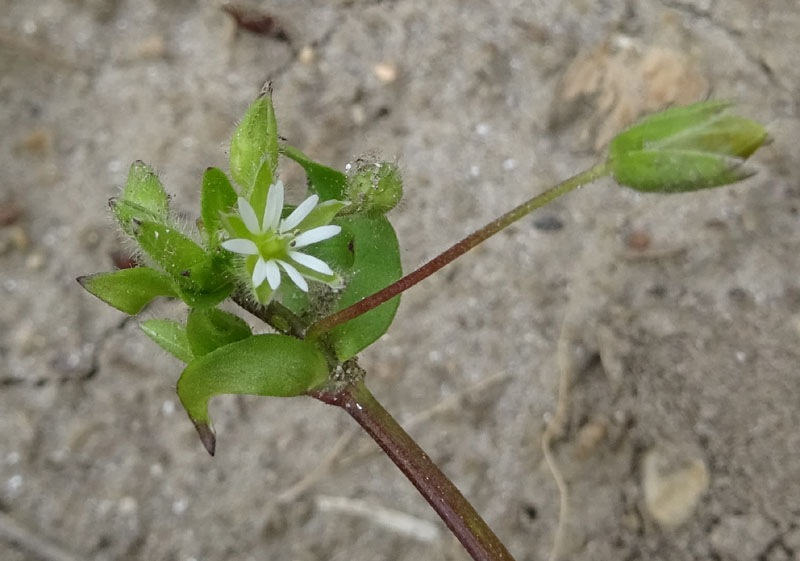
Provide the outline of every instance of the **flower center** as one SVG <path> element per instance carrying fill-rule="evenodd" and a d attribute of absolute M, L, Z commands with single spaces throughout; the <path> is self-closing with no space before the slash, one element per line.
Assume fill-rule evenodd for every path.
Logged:
<path fill-rule="evenodd" d="M 256 242 L 260 255 L 265 261 L 273 258 L 285 258 L 287 254 L 287 243 L 290 238 L 282 237 L 274 233 L 270 232 L 263 237 L 263 238 Z"/>

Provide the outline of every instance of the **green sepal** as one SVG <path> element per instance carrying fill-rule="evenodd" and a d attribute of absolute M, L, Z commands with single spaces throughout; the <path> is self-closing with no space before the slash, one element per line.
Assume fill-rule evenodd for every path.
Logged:
<path fill-rule="evenodd" d="M 295 147 L 284 143 L 281 148 L 284 155 L 298 163 L 305 171 L 307 176 L 309 193 L 318 194 L 322 201 L 331 200 L 343 200 L 345 197 L 344 193 L 347 186 L 347 178 L 345 174 L 333 169 L 313 161 Z"/>
<path fill-rule="evenodd" d="M 208 411 L 208 402 L 211 397 L 222 394 L 243 394 L 282 397 L 299 396 L 324 383 L 328 377 L 327 363 L 321 352 L 310 343 L 288 336 L 276 334 L 252 336 L 219 348 L 189 363 L 182 373 L 177 385 L 178 396 L 194 424 L 206 449 L 213 455 L 215 448 L 215 437 Z"/>
<path fill-rule="evenodd" d="M 731 158 L 722 158 L 715 155 L 677 150 L 675 151 L 640 151 L 631 153 L 625 156 L 623 165 L 618 166 L 613 175 L 617 182 L 640 191 L 650 192 L 671 193 L 687 192 L 734 183 L 751 176 L 755 173 L 741 166 L 741 161 Z"/>
<path fill-rule="evenodd" d="M 141 322 L 139 325 L 140 329 L 157 344 L 175 357 L 183 362 L 188 363 L 192 361 L 195 357 L 190 347 L 187 335 L 186 326 L 178 322 L 160 319 L 152 319 Z"/>
<path fill-rule="evenodd" d="M 108 273 L 101 273 L 79 277 L 78 282 L 89 292 L 113 307 L 133 316 L 138 313 L 155 298 L 160 296 L 173 297 L 178 296 L 172 285 L 171 279 L 166 275 L 153 269 L 145 267 L 136 267 Z"/>
<path fill-rule="evenodd" d="M 230 212 L 237 200 L 237 195 L 225 173 L 214 167 L 207 169 L 203 177 L 203 181 L 201 197 L 201 215 L 209 250 L 218 244 L 218 232 L 222 226 L 220 214 Z"/>
<path fill-rule="evenodd" d="M 341 225 L 346 238 L 351 236 L 353 259 L 349 267 L 340 269 L 347 282 L 345 289 L 341 291 L 336 311 L 343 309 L 382 289 L 402 277 L 402 267 L 398 242 L 394 229 L 386 218 L 381 215 L 375 217 L 357 216 L 336 218 L 333 223 Z M 364 314 L 333 328 L 329 333 L 329 338 L 333 345 L 337 358 L 342 361 L 349 359 L 375 341 L 387 331 L 393 319 L 401 298 L 397 296 Z M 335 267 L 340 264 L 333 258 L 328 262 Z"/>
<path fill-rule="evenodd" d="M 302 231 L 307 231 L 311 229 L 329 224 L 333 218 L 339 214 L 344 209 L 350 205 L 350 202 L 330 199 L 319 203 L 296 228 Z"/>
<path fill-rule="evenodd" d="M 168 211 L 169 198 L 160 181 L 151 167 L 141 161 L 136 161 L 131 166 L 124 191 L 123 200 L 135 204 L 147 210 L 157 217 L 162 219 L 166 218 Z"/>
<path fill-rule="evenodd" d="M 277 167 L 278 159 L 278 147 L 277 124 L 271 97 L 271 92 L 266 92 L 251 105 L 233 135 L 230 147 L 230 171 L 233 178 L 243 189 L 240 195 L 249 200 L 259 169 L 264 161 L 268 162 L 267 168 L 270 174 L 270 181 Z"/>
<path fill-rule="evenodd" d="M 246 338 L 251 335 L 251 330 L 247 323 L 240 317 L 216 308 L 212 308 L 204 310 L 193 309 L 189 315 L 186 327 L 188 342 L 195 357 L 200 357 L 223 346 Z"/>

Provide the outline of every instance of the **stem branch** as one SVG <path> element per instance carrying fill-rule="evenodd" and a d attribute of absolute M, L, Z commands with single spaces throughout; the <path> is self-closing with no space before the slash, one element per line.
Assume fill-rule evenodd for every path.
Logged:
<path fill-rule="evenodd" d="M 396 282 L 352 305 L 317 321 L 307 330 L 307 338 L 313 339 L 336 326 L 361 315 L 398 295 L 434 273 L 479 244 L 523 217 L 558 197 L 608 174 L 609 168 L 608 162 L 603 162 L 588 170 L 572 177 L 547 190 L 523 203 L 458 242 L 414 271 L 403 277 Z"/>
<path fill-rule="evenodd" d="M 455 486 L 432 461 L 429 457 L 372 395 L 360 380 L 335 393 L 321 391 L 311 392 L 312 396 L 326 403 L 338 406 L 346 410 L 377 443 L 407 477 L 433 508 L 475 561 L 515 561 L 509 552 L 476 511 Z"/>

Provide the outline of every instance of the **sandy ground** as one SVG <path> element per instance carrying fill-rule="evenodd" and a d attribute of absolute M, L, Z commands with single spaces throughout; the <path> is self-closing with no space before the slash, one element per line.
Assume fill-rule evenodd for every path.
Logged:
<path fill-rule="evenodd" d="M 269 35 L 243 31 L 215 1 L 1 0 L 0 19 L 0 560 L 241 560 L 464 560 L 467 556 L 412 487 L 342 412 L 307 399 L 218 398 L 212 405 L 219 436 L 217 458 L 207 457 L 174 394 L 180 364 L 148 342 L 132 321 L 81 291 L 75 276 L 111 269 L 120 244 L 107 217 L 106 202 L 123 184 L 129 163 L 138 158 L 155 165 L 187 220 L 198 213 L 200 178 L 207 165 L 226 166 L 225 146 L 237 120 L 266 79 L 273 80 L 281 133 L 312 156 L 339 168 L 364 152 L 377 152 L 403 166 L 407 197 L 392 214 L 408 270 L 523 199 L 593 163 L 610 135 L 648 109 L 711 95 L 740 101 L 743 113 L 767 123 L 775 141 L 756 156 L 757 176 L 735 187 L 670 197 L 637 194 L 605 181 L 573 193 L 515 226 L 406 294 L 392 330 L 362 356 L 374 392 L 463 490 L 520 561 L 546 559 L 558 534 L 560 556 L 570 560 L 693 559 L 786 561 L 800 558 L 800 355 L 800 174 L 799 169 L 800 9 L 795 0 L 489 1 L 276 1 L 249 5 L 276 18 Z M 560 376 L 568 376 L 552 455 L 569 492 L 559 532 L 559 490 L 541 451 L 542 434 L 556 407 Z M 160 301 L 141 317 L 181 317 L 181 305 Z M 302 173 L 287 163 L 282 174 L 296 200 L 302 196 Z"/>

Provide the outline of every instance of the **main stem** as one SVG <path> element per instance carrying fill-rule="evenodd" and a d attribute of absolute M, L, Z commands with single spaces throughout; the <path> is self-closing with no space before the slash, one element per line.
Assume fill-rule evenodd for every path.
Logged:
<path fill-rule="evenodd" d="M 558 197 L 608 174 L 610 169 L 607 161 L 564 181 L 521 204 L 455 244 L 414 271 L 376 293 L 350 306 L 319 320 L 308 329 L 305 337 L 313 339 L 338 325 L 365 313 L 403 292 L 440 269 L 479 244 L 523 217 Z"/>
<path fill-rule="evenodd" d="M 428 456 L 371 394 L 362 381 L 358 381 L 334 393 L 320 392 L 311 392 L 312 396 L 326 403 L 338 406 L 346 410 L 378 444 L 391 460 L 395 463 L 433 508 L 475 561 L 515 561 L 507 549 L 456 487 L 431 460 Z"/>

